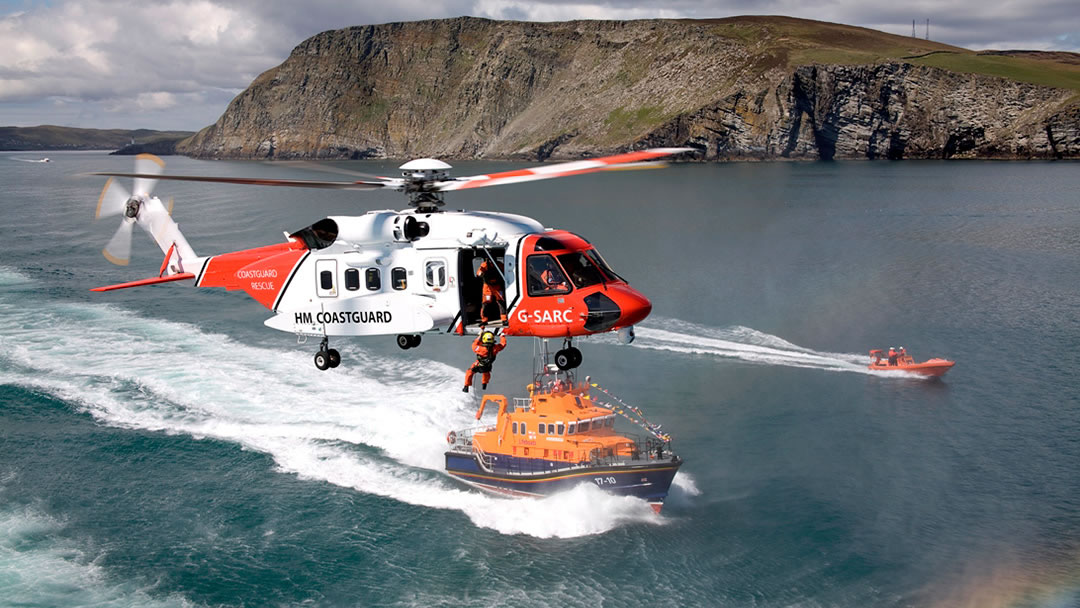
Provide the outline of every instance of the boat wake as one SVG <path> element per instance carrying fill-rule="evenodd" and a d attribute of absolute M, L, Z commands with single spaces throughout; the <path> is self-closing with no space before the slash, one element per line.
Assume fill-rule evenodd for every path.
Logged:
<path fill-rule="evenodd" d="M 862 354 L 817 351 L 796 345 L 779 337 L 742 326 L 734 326 L 723 328 L 710 327 L 679 320 L 659 318 L 636 328 L 636 338 L 631 347 L 672 352 L 695 356 L 705 356 L 763 365 L 796 367 L 838 372 L 849 372 L 893 378 L 926 378 L 920 375 L 892 370 L 885 372 L 867 369 L 868 355 Z M 611 338 L 608 342 L 614 344 L 615 340 Z"/>
<path fill-rule="evenodd" d="M 351 366 L 320 373 L 311 364 L 308 353 L 249 346 L 186 324 L 142 317 L 119 307 L 42 299 L 34 283 L 21 274 L 0 268 L 0 383 L 31 387 L 62 399 L 107 425 L 223 440 L 271 455 L 278 470 L 419 506 L 462 511 L 475 525 L 507 534 L 526 534 L 538 537 L 572 537 L 600 533 L 630 522 L 663 524 L 644 500 L 607 494 L 588 484 L 544 499 L 513 501 L 464 488 L 443 473 L 446 430 L 474 425 L 475 400 L 460 391 L 460 370 L 431 360 L 374 356 L 354 343 L 343 348 Z"/>

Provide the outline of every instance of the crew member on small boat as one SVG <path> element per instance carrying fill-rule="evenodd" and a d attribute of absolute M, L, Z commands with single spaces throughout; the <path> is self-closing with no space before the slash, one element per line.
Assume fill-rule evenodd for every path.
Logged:
<path fill-rule="evenodd" d="M 890 346 L 888 353 L 888 364 L 891 366 L 896 366 L 898 362 L 898 353 L 894 347 Z"/>
<path fill-rule="evenodd" d="M 903 362 L 904 362 L 907 355 L 905 348 L 901 346 L 898 351 L 898 361 Z"/>
<path fill-rule="evenodd" d="M 495 334 L 491 331 L 485 331 L 473 342 L 473 349 L 476 354 L 477 359 L 466 372 L 463 392 L 468 392 L 473 380 L 474 373 L 482 373 L 482 389 L 486 389 L 487 385 L 490 380 L 492 366 L 498 353 L 506 347 L 506 337 L 502 335 L 499 342 L 495 343 Z"/>
<path fill-rule="evenodd" d="M 505 323 L 507 319 L 505 300 L 501 284 L 502 279 L 499 272 L 489 260 L 485 259 L 478 268 L 476 276 L 482 278 L 483 284 L 481 311 L 481 323 L 485 324 L 491 321 L 494 316 L 491 311 L 492 307 L 498 307 L 500 320 Z"/>

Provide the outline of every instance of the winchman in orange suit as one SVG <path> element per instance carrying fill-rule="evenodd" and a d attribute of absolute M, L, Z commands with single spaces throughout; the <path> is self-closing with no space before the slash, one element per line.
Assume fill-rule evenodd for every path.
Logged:
<path fill-rule="evenodd" d="M 483 278 L 483 287 L 481 308 L 480 313 L 481 323 L 485 324 L 491 321 L 493 317 L 490 313 L 490 309 L 493 305 L 498 307 L 501 322 L 507 322 L 505 298 L 501 284 L 501 278 L 500 274 L 490 261 L 485 259 L 477 270 L 477 276 Z"/>
<path fill-rule="evenodd" d="M 492 366 L 498 353 L 506 347 L 506 340 L 505 335 L 501 336 L 499 342 L 495 343 L 495 334 L 490 331 L 485 331 L 473 342 L 473 349 L 477 356 L 477 360 L 466 372 L 463 392 L 468 392 L 473 380 L 474 373 L 482 373 L 482 388 L 485 390 L 490 379 Z"/>

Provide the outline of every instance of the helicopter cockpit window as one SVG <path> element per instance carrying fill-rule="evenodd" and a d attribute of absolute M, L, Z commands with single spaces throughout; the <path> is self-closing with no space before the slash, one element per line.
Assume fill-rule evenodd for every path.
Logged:
<path fill-rule="evenodd" d="M 584 252 L 573 252 L 558 256 L 559 260 L 567 272 L 576 287 L 582 288 L 598 284 L 604 281 L 605 277 L 599 269 Z"/>
<path fill-rule="evenodd" d="M 391 285 L 394 290 L 405 290 L 407 286 L 407 272 L 405 268 L 401 267 L 396 267 L 391 270 Z"/>
<path fill-rule="evenodd" d="M 365 278 L 366 288 L 370 291 L 379 291 L 381 288 L 381 274 L 379 268 L 368 268 L 365 272 Z"/>
<path fill-rule="evenodd" d="M 347 290 L 352 291 L 358 290 L 360 287 L 359 270 L 352 268 L 345 270 L 345 286 Z"/>
<path fill-rule="evenodd" d="M 567 249 L 568 247 L 557 239 L 549 236 L 543 236 L 538 239 L 534 247 L 536 251 L 549 251 Z"/>
<path fill-rule="evenodd" d="M 291 234 L 290 237 L 299 238 L 305 245 L 308 249 L 315 250 L 327 248 L 334 243 L 338 235 L 338 226 L 336 222 L 328 217 L 309 226 Z"/>
<path fill-rule="evenodd" d="M 535 254 L 527 257 L 526 272 L 529 296 L 543 296 L 569 293 L 571 289 L 569 281 L 562 269 L 551 254 Z"/>
<path fill-rule="evenodd" d="M 596 249 L 590 249 L 585 252 L 586 256 L 598 266 L 609 278 L 620 281 L 627 282 L 621 276 L 614 272 L 599 253 Z"/>

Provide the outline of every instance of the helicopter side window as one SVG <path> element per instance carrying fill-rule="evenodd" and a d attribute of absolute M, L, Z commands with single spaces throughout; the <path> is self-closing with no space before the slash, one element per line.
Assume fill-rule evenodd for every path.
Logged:
<path fill-rule="evenodd" d="M 446 261 L 441 260 L 430 260 L 425 263 L 425 284 L 428 289 L 434 291 L 441 291 L 446 285 L 447 274 L 446 269 Z"/>
<path fill-rule="evenodd" d="M 327 270 L 320 271 L 320 283 L 321 289 L 326 290 L 333 290 L 333 275 L 331 271 Z"/>
<path fill-rule="evenodd" d="M 559 260 L 567 272 L 576 287 L 582 288 L 598 284 L 605 280 L 604 276 L 595 264 L 583 252 L 573 252 L 558 256 Z"/>
<path fill-rule="evenodd" d="M 357 291 L 360 287 L 359 270 L 350 268 L 345 271 L 345 285 L 347 290 L 352 291 Z"/>
<path fill-rule="evenodd" d="M 564 294 L 571 292 L 570 283 L 562 269 L 551 254 L 535 254 L 528 257 L 526 265 L 526 272 L 529 296 L 540 296 Z"/>
<path fill-rule="evenodd" d="M 365 276 L 366 288 L 370 291 L 379 291 L 381 288 L 381 274 L 379 268 L 368 268 L 365 272 Z"/>
<path fill-rule="evenodd" d="M 391 270 L 391 285 L 394 290 L 405 290 L 407 286 L 407 273 L 405 268 L 401 267 L 396 267 Z"/>

